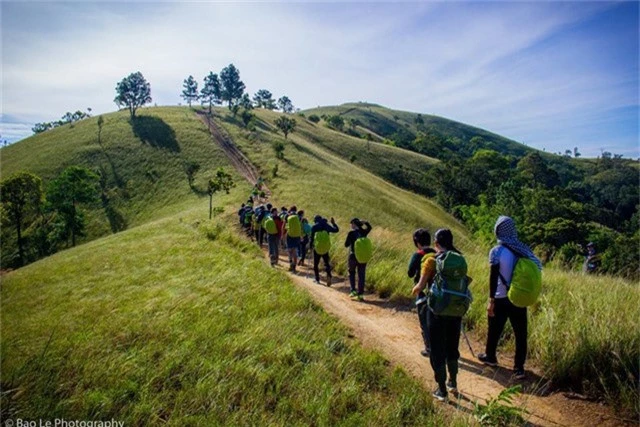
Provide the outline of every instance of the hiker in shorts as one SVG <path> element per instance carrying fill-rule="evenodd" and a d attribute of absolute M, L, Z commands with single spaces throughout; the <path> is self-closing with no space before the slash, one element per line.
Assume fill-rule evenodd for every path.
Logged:
<path fill-rule="evenodd" d="M 514 333 L 516 346 L 514 364 L 514 378 L 519 379 L 525 379 L 524 367 L 527 350 L 527 332 L 528 324 L 526 307 L 517 307 L 508 299 L 508 290 L 512 277 L 514 267 L 518 257 L 531 259 L 541 271 L 542 266 L 540 261 L 528 246 L 518 240 L 515 222 L 510 217 L 500 216 L 495 224 L 494 231 L 498 244 L 492 248 L 489 255 L 490 271 L 490 277 L 489 302 L 487 310 L 488 318 L 488 334 L 485 352 L 478 355 L 478 359 L 485 364 L 491 366 L 498 366 L 496 354 L 498 343 L 503 332 L 506 321 L 510 321 Z"/>
<path fill-rule="evenodd" d="M 350 222 L 351 230 L 348 234 L 344 246 L 349 248 L 348 265 L 350 288 L 351 288 L 350 297 L 359 301 L 364 301 L 364 296 L 366 269 L 367 264 L 358 262 L 355 250 L 355 244 L 358 239 L 367 237 L 372 228 L 369 222 L 361 220 L 357 218 L 353 218 Z M 357 287 L 357 291 L 356 288 L 356 271 L 358 276 Z"/>
<path fill-rule="evenodd" d="M 289 270 L 295 273 L 298 260 L 298 252 L 300 245 L 302 233 L 302 225 L 298 215 L 296 206 L 292 206 L 290 209 L 286 218 L 286 231 L 287 249 L 289 256 L 290 269 Z"/>
<path fill-rule="evenodd" d="M 414 286 L 418 283 L 421 276 L 422 266 L 425 260 L 425 255 L 431 256 L 435 256 L 436 251 L 430 247 L 431 241 L 431 236 L 426 228 L 419 228 L 413 234 L 413 242 L 417 250 L 411 257 L 408 268 L 408 276 L 414 280 Z M 427 314 L 428 310 L 427 299 L 425 293 L 421 291 L 417 296 L 415 301 L 424 344 L 424 348 L 421 352 L 421 356 L 428 357 L 430 353 L 430 348 L 428 340 Z"/>
<path fill-rule="evenodd" d="M 327 277 L 327 286 L 331 286 L 332 280 L 329 252 L 331 244 L 329 233 L 339 233 L 339 228 L 335 222 L 334 218 L 330 218 L 331 226 L 327 221 L 327 220 L 319 215 L 314 216 L 314 224 L 311 228 L 310 239 L 310 245 L 313 250 L 313 266 L 315 277 L 315 283 L 320 285 L 319 266 L 320 260 L 324 260 L 325 269 Z"/>
<path fill-rule="evenodd" d="M 300 210 L 299 215 L 301 219 L 303 236 L 301 241 L 301 245 L 299 253 L 299 261 L 297 265 L 304 266 L 309 246 L 311 231 L 311 226 L 306 218 L 304 218 L 304 212 Z"/>
<path fill-rule="evenodd" d="M 428 341 L 430 345 L 430 362 L 438 388 L 433 393 L 433 397 L 440 401 L 445 401 L 449 392 L 457 393 L 457 380 L 459 352 L 459 345 L 462 317 L 443 315 L 436 315 L 431 305 L 427 311 Z M 423 264 L 419 281 L 412 290 L 412 295 L 417 296 L 429 286 L 435 286 L 433 282 L 437 273 L 446 276 L 446 272 L 440 273 L 438 263 L 445 265 L 445 257 L 449 258 L 449 252 L 454 252 L 458 259 L 462 258 L 460 253 L 453 244 L 453 235 L 449 229 L 439 229 L 434 236 L 434 244 L 437 251 L 436 257 L 428 256 Z M 466 262 L 463 269 L 466 277 Z M 447 381 L 447 370 L 449 374 L 449 381 Z"/>

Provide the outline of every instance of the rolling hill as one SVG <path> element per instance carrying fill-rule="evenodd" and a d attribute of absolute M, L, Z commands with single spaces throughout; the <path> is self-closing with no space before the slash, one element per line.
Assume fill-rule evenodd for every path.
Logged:
<path fill-rule="evenodd" d="M 9 353 L 3 353 L 3 370 L 20 379 L 44 369 L 56 375 L 71 375 L 79 366 L 62 364 L 63 355 L 37 362 L 48 338 L 34 323 L 20 324 L 19 317 L 42 310 L 42 320 L 57 318 L 61 309 L 45 304 L 47 297 L 55 301 L 82 291 L 91 300 L 118 294 L 125 285 L 151 287 L 161 296 L 142 294 L 132 297 L 122 321 L 126 331 L 134 305 L 149 303 L 150 316 L 163 305 L 182 304 L 189 317 L 203 309 L 195 302 L 205 279 L 207 292 L 234 292 L 232 287 L 266 274 L 271 284 L 287 282 L 282 276 L 273 278 L 258 265 L 260 255 L 232 230 L 237 209 L 252 187 L 233 171 L 226 156 L 198 115 L 187 107 L 160 107 L 140 110 L 141 123 L 132 126 L 124 112 L 105 115 L 105 124 L 98 144 L 96 117 L 37 135 L 1 150 L 3 178 L 18 170 L 28 170 L 48 181 L 66 166 L 76 164 L 100 170 L 105 177 L 107 191 L 112 191 L 130 230 L 95 240 L 112 232 L 102 206 L 95 206 L 90 214 L 89 244 L 65 251 L 3 277 L 2 301 L 17 301 L 11 311 L 2 310 L 3 350 L 25 355 L 19 362 L 5 365 Z M 272 123 L 281 114 L 258 109 L 253 124 L 246 127 L 226 109 L 216 109 L 213 124 L 224 131 L 266 179 L 276 206 L 295 205 L 312 215 L 334 216 L 341 227 L 339 238 L 333 241 L 332 256 L 338 273 L 346 271 L 346 252 L 342 240 L 352 217 L 366 218 L 375 226 L 371 236 L 377 247 L 367 272 L 368 289 L 396 301 L 407 302 L 411 286 L 404 269 L 412 250 L 411 232 L 421 226 L 433 231 L 444 226 L 453 230 L 456 245 L 465 253 L 474 281 L 475 298 L 467 323 L 481 338 L 486 331 L 485 300 L 489 272 L 485 248 L 474 241 L 465 227 L 434 202 L 414 192 L 398 188 L 393 182 L 419 189 L 421 173 L 436 162 L 433 158 L 344 134 L 308 120 L 311 111 L 296 117 L 297 129 L 285 140 Z M 588 277 L 551 269 L 545 271 L 545 291 L 539 307 L 533 308 L 530 332 L 531 355 L 555 384 L 583 388 L 582 378 L 596 378 L 598 382 L 586 385 L 614 396 L 614 400 L 629 409 L 638 395 L 631 381 L 638 373 L 630 370 L 637 360 L 640 341 L 634 324 L 638 287 L 612 277 Z M 216 197 L 215 204 L 224 208 L 224 215 L 206 224 L 208 201 L 201 191 L 208 176 L 220 165 L 234 174 L 238 185 L 228 196 Z M 106 392 L 83 404 L 82 410 L 108 415 L 122 408 L 118 397 Z M 69 316 L 87 316 L 84 296 L 64 306 Z M 189 162 L 199 162 L 200 168 L 191 189 L 183 167 Z M 165 384 L 181 372 L 193 375 L 195 371 L 166 364 Z M 201 338 L 186 332 L 190 320 L 171 332 L 189 341 Z M 71 342 L 80 341 L 87 331 L 74 319 Z M 277 158 L 272 144 L 285 143 L 284 159 Z M 192 228 L 201 229 L 213 244 L 194 237 Z M 293 342 L 310 338 L 302 334 L 285 343 L 298 356 Z M 113 339 L 115 331 L 106 327 L 98 340 Z M 23 347 L 20 337 L 37 337 L 32 347 Z M 151 331 L 142 331 L 134 341 L 146 339 Z M 159 346 L 171 344 L 173 339 L 161 337 Z M 46 395 L 42 408 L 57 401 Z M 116 389 L 130 394 L 127 384 L 119 384 Z M 260 305 L 271 297 L 266 293 L 258 298 Z M 208 267 L 222 276 L 218 279 L 208 273 Z M 221 252 L 209 259 L 198 254 Z M 17 399 L 27 407 L 40 404 Z M 158 403 L 146 400 L 143 409 Z M 62 284 L 75 281 L 79 289 Z M 137 361 L 129 368 L 135 377 L 136 367 Z M 227 306 L 244 303 L 232 299 Z M 150 381 L 146 376 L 135 383 Z M 149 258 L 142 256 L 147 252 L 155 254 Z M 106 266 L 99 274 L 94 268 Z M 127 254 L 137 254 L 127 262 Z M 218 268 L 228 262 L 228 270 Z M 132 351 L 142 351 L 136 343 Z M 197 328 L 208 327 L 196 322 Z"/>

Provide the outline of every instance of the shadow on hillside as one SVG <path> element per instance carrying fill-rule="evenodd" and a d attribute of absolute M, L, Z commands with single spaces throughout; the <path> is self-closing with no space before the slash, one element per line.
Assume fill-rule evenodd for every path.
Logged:
<path fill-rule="evenodd" d="M 314 158 L 318 160 L 322 163 L 328 165 L 329 161 L 307 148 L 300 145 L 292 141 L 291 143 L 297 150 Z"/>
<path fill-rule="evenodd" d="M 164 149 L 174 152 L 179 152 L 180 148 L 176 138 L 175 131 L 160 118 L 151 116 L 139 116 L 130 120 L 131 125 L 135 136 L 139 138 L 143 142 L 153 147 Z"/>

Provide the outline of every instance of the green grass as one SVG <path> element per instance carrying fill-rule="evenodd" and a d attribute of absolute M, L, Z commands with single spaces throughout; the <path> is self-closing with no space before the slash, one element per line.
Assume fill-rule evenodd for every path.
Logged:
<path fill-rule="evenodd" d="M 445 423 L 443 415 L 435 410 L 428 393 L 399 369 L 392 369 L 379 354 L 361 349 L 334 318 L 329 317 L 282 273 L 269 268 L 257 248 L 219 221 L 199 223 L 199 210 L 180 218 L 172 217 L 88 243 L 40 261 L 4 276 L 2 286 L 2 418 L 51 419 L 116 419 L 130 425 L 428 425 Z"/>
<path fill-rule="evenodd" d="M 34 136 L 0 150 L 2 179 L 24 169 L 42 177 L 45 186 L 66 167 L 76 165 L 104 171 L 114 204 L 126 219 L 129 228 L 161 217 L 179 212 L 202 198 L 189 187 L 183 164 L 187 161 L 197 161 L 201 166 L 201 170 L 197 176 L 196 185 L 203 189 L 208 174 L 212 174 L 217 167 L 222 166 L 239 178 L 231 168 L 223 152 L 212 140 L 207 128 L 190 109 L 178 107 L 143 108 L 138 113 L 139 117 L 137 126 L 132 126 L 126 111 L 103 115 L 104 121 L 100 145 L 98 139 L 97 116 L 70 125 L 66 125 Z M 89 209 L 86 241 L 112 232 L 104 210 L 99 204 Z"/>

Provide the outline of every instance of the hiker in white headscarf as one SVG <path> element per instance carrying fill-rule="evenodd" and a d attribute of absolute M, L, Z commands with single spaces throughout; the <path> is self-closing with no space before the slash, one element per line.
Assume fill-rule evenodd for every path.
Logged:
<path fill-rule="evenodd" d="M 514 332 L 516 348 L 514 364 L 514 378 L 519 379 L 525 379 L 524 363 L 526 359 L 527 347 L 527 307 L 515 307 L 508 298 L 508 290 L 516 261 L 520 258 L 529 258 L 542 270 L 541 261 L 535 256 L 530 248 L 518 239 L 515 223 L 510 217 L 500 216 L 495 224 L 494 231 L 498 244 L 490 250 L 489 259 L 491 268 L 489 304 L 487 309 L 489 326 L 485 353 L 479 354 L 478 359 L 488 366 L 498 366 L 496 352 L 497 346 L 507 320 L 511 323 Z"/>

